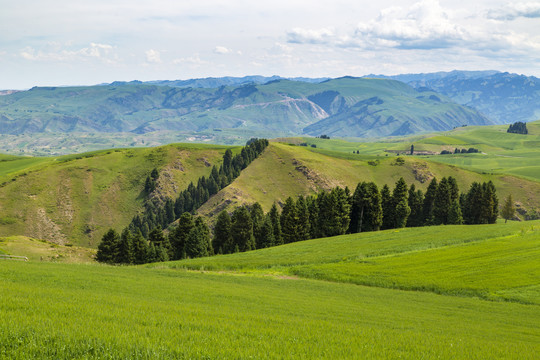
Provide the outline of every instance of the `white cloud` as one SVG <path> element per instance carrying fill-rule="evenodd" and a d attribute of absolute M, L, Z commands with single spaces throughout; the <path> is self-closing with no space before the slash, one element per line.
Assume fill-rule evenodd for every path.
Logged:
<path fill-rule="evenodd" d="M 514 20 L 520 17 L 529 18 L 540 18 L 540 3 L 526 2 L 528 3 L 510 3 L 500 8 L 487 11 L 487 18 L 497 20 Z"/>
<path fill-rule="evenodd" d="M 219 54 L 229 54 L 233 52 L 232 50 L 226 47 L 222 46 L 216 46 L 213 51 L 214 53 Z"/>
<path fill-rule="evenodd" d="M 68 61 L 79 60 L 98 59 L 105 62 L 110 63 L 116 62 L 117 58 L 115 54 L 113 53 L 114 47 L 108 44 L 90 43 L 89 46 L 77 49 L 71 49 L 61 44 L 55 43 L 49 43 L 40 49 L 37 50 L 32 47 L 26 47 L 20 51 L 19 55 L 26 60 L 37 61 Z"/>
<path fill-rule="evenodd" d="M 173 64 L 176 65 L 188 65 L 194 67 L 199 67 L 201 66 L 210 64 L 210 62 L 201 59 L 199 54 L 194 54 L 193 56 L 182 58 L 180 58 L 173 60 Z"/>
<path fill-rule="evenodd" d="M 160 54 L 160 52 L 156 50 L 152 49 L 145 51 L 146 58 L 146 62 L 149 63 L 160 63 L 162 62 Z"/>
<path fill-rule="evenodd" d="M 377 18 L 367 23 L 360 23 L 355 34 L 355 38 L 363 40 L 373 45 L 397 47 L 408 49 L 443 48 L 449 47 L 463 39 L 467 36 L 467 31 L 453 22 L 446 11 L 440 5 L 438 1 L 432 0 L 424 0 L 413 5 L 408 11 L 399 7 L 394 7 L 383 10 Z"/>
<path fill-rule="evenodd" d="M 330 42 L 335 36 L 334 30 L 330 28 L 314 29 L 293 28 L 293 29 L 287 32 L 287 41 L 290 43 L 296 43 L 303 44 L 301 43 L 316 44 L 324 44 Z"/>

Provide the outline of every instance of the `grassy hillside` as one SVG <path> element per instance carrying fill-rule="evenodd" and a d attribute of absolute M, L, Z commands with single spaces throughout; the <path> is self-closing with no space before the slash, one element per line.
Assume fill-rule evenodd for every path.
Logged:
<path fill-rule="evenodd" d="M 0 284 L 5 295 L 0 298 L 0 310 L 6 319 L 0 323 L 0 353 L 11 359 L 42 358 L 246 358 L 407 358 L 535 359 L 540 349 L 540 321 L 538 283 L 539 269 L 531 259 L 539 253 L 539 222 L 487 226 L 435 227 L 378 232 L 307 241 L 245 253 L 139 267 L 118 267 L 93 265 L 5 262 L 0 267 Z M 360 286 L 342 276 L 346 274 L 354 279 L 380 281 L 376 285 L 390 288 Z M 437 292 L 463 295 L 459 297 L 433 294 L 427 284 L 445 289 Z M 507 299 L 513 302 L 485 301 L 478 297 Z M 307 280 L 300 277 L 316 277 L 331 281 Z M 410 285 L 415 291 L 396 290 Z M 490 297 L 480 296 L 486 289 Z M 185 271 L 178 268 L 190 268 L 198 271 Z M 222 270 L 213 273 L 203 269 Z"/>
<path fill-rule="evenodd" d="M 525 209 L 537 208 L 540 203 L 539 183 L 515 176 L 485 174 L 431 161 L 436 157 L 404 157 L 405 161 L 403 165 L 396 165 L 396 156 L 385 156 L 359 155 L 350 153 L 322 151 L 308 147 L 294 146 L 282 143 L 271 143 L 263 155 L 257 159 L 229 186 L 222 190 L 199 209 L 199 213 L 213 216 L 224 208 L 231 210 L 239 204 L 259 202 L 265 211 L 269 210 L 273 202 L 284 203 L 288 196 L 307 195 L 323 189 L 327 190 L 336 186 L 349 186 L 352 192 L 360 181 L 373 181 L 380 186 L 387 184 L 392 187 L 399 178 L 403 177 L 409 185 L 414 183 L 416 187 L 425 190 L 431 178 L 435 176 L 439 179 L 446 176 L 455 177 L 462 192 L 467 190 L 474 181 L 482 182 L 492 180 L 497 188 L 499 199 L 503 199 L 509 192 Z M 383 149 L 381 144 L 373 144 L 374 149 Z M 369 153 L 373 150 L 367 144 L 366 148 Z M 348 146 L 351 143 L 339 142 Z"/>
<path fill-rule="evenodd" d="M 185 188 L 190 182 L 210 173 L 211 165 L 221 161 L 225 148 L 211 145 L 171 145 L 157 148 L 122 149 L 51 158 L 24 159 L 18 158 L 12 161 L 0 162 L 0 178 L 11 179 L 0 186 L 0 236 L 21 235 L 52 241 L 59 244 L 70 243 L 85 246 L 95 247 L 106 230 L 110 227 L 120 230 L 127 225 L 143 204 L 144 196 L 143 189 L 145 179 L 155 166 L 161 172 L 156 195 L 173 197 L 179 191 Z"/>
<path fill-rule="evenodd" d="M 22 236 L 12 236 L 10 237 L 0 237 L 0 254 L 5 254 L 17 256 L 26 256 L 29 261 L 42 261 L 53 262 L 76 263 L 89 263 L 94 262 L 95 250 L 86 247 L 68 246 L 58 244 L 42 240 L 38 240 Z"/>
<path fill-rule="evenodd" d="M 537 263 L 540 253 L 540 221 L 522 223 L 518 222 L 494 225 L 471 225 L 412 228 L 355 234 L 300 242 L 251 252 L 166 263 L 165 266 L 195 270 L 226 271 L 238 271 L 250 273 L 295 276 L 364 285 L 477 297 L 494 300 L 500 299 L 540 305 L 540 268 Z"/>

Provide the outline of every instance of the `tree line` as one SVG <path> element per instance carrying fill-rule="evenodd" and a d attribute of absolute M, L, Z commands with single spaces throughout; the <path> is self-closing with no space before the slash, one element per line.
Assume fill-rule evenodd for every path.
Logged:
<path fill-rule="evenodd" d="M 267 139 L 261 139 L 251 138 L 237 155 L 233 156 L 232 151 L 227 149 L 223 157 L 223 161 L 219 168 L 214 165 L 208 177 L 203 176 L 199 178 L 195 186 L 192 181 L 185 190 L 180 193 L 175 201 L 169 198 L 162 204 L 146 199 L 142 213 L 135 216 L 127 227 L 122 231 L 121 235 L 111 229 L 104 235 L 98 248 L 97 259 L 102 262 L 117 263 L 142 263 L 185 258 L 214 254 L 209 239 L 210 230 L 202 218 L 191 216 L 198 208 L 212 196 L 232 182 L 250 163 L 262 153 L 269 143 Z M 156 183 L 159 176 L 157 169 L 153 169 L 150 175 L 146 178 L 144 190 L 147 196 L 156 189 Z M 168 236 L 164 235 L 163 230 L 178 219 L 180 224 Z M 192 237 L 188 240 L 188 235 L 193 230 Z"/>
<path fill-rule="evenodd" d="M 193 213 L 214 194 L 231 183 L 240 173 L 244 169 L 256 158 L 261 154 L 268 145 L 268 139 L 250 139 L 240 153 L 234 156 L 231 150 L 227 149 L 223 157 L 223 161 L 219 168 L 214 165 L 208 177 L 203 176 L 199 178 L 195 185 L 192 181 L 185 190 L 181 192 L 175 200 L 168 198 L 164 204 L 159 203 L 149 200 L 145 202 L 144 211 L 133 218 L 128 228 L 133 233 L 140 231 L 144 238 L 148 238 L 151 230 L 155 228 L 165 229 L 185 212 Z M 155 188 L 155 183 L 159 175 L 155 168 L 145 182 L 145 191 L 148 196 Z"/>
<path fill-rule="evenodd" d="M 396 228 L 446 224 L 494 224 L 498 215 L 498 200 L 495 187 L 491 181 L 472 184 L 468 192 L 460 194 L 456 180 L 452 177 L 443 177 L 440 182 L 433 178 L 425 193 L 413 184 L 408 186 L 403 178 L 398 179 L 392 190 L 386 183 L 381 189 L 373 182 L 360 182 L 352 195 L 348 188 L 337 187 L 311 196 L 288 197 L 279 212 L 276 202 L 265 215 L 259 203 L 238 207 L 230 214 L 225 210 L 221 211 L 216 220 L 212 238 L 210 231 L 203 218 L 184 212 L 181 216 L 176 227 L 165 236 L 159 227 L 150 231 L 147 242 L 139 230 L 133 232 L 126 228 L 120 236 L 111 230 L 105 235 L 98 251 L 98 261 L 118 263 L 136 263 L 172 260 L 247 251 L 304 240 L 345 234 Z M 110 258 L 100 256 L 102 246 L 112 254 L 117 254 Z"/>

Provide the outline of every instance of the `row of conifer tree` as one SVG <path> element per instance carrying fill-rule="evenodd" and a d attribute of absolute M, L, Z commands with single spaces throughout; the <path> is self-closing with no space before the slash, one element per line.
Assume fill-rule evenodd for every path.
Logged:
<path fill-rule="evenodd" d="M 495 222 L 498 215 L 498 200 L 493 182 L 473 183 L 467 193 L 460 194 L 456 181 L 452 176 L 441 180 L 432 179 L 425 193 L 416 189 L 414 183 L 409 187 L 402 177 L 397 181 L 392 191 L 386 184 L 381 189 L 373 182 L 360 182 L 352 195 L 348 188 L 337 187 L 328 192 L 322 191 L 309 197 L 299 196 L 296 200 L 291 197 L 287 198 L 280 213 L 275 203 L 265 215 L 259 203 L 236 208 L 231 215 L 224 210 L 217 217 L 212 238 L 209 229 L 202 217 L 185 212 L 181 215 L 177 226 L 166 236 L 159 226 L 148 232 L 148 241 L 139 229 L 126 228 L 121 235 L 112 230 L 105 234 L 98 250 L 98 261 L 117 263 L 140 263 L 181 259 L 253 250 L 309 239 L 384 229 L 445 224 L 486 224 Z"/>
<path fill-rule="evenodd" d="M 256 158 L 261 154 L 268 145 L 268 139 L 254 139 L 249 141 L 239 154 L 233 156 L 232 151 L 228 148 L 223 157 L 223 162 L 219 168 L 214 165 L 208 177 L 203 176 L 198 179 L 197 184 L 190 183 L 186 189 L 180 193 L 175 201 L 169 198 L 162 204 L 157 200 L 148 199 L 145 203 L 143 213 L 135 216 L 129 226 L 129 230 L 133 233 L 140 231 L 145 238 L 148 238 L 151 230 L 155 228 L 165 229 L 185 212 L 193 213 L 213 195 L 223 188 L 230 184 L 240 173 L 245 168 Z M 157 180 L 159 175 L 155 168 L 149 177 L 147 177 L 145 185 L 145 191 L 148 196 L 155 189 Z"/>

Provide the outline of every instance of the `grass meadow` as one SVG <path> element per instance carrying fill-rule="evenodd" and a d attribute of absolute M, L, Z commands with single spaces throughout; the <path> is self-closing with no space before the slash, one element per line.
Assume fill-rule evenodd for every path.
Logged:
<path fill-rule="evenodd" d="M 0 324 L 0 358 L 13 359 L 44 358 L 67 359 L 101 358 L 106 359 L 233 359 L 364 358 L 445 359 L 468 358 L 485 359 L 504 358 L 535 359 L 540 349 L 539 306 L 446 296 L 422 292 L 413 292 L 303 279 L 224 273 L 204 273 L 161 268 L 127 267 L 71 264 L 0 262 L 0 310 L 3 318 Z"/>

